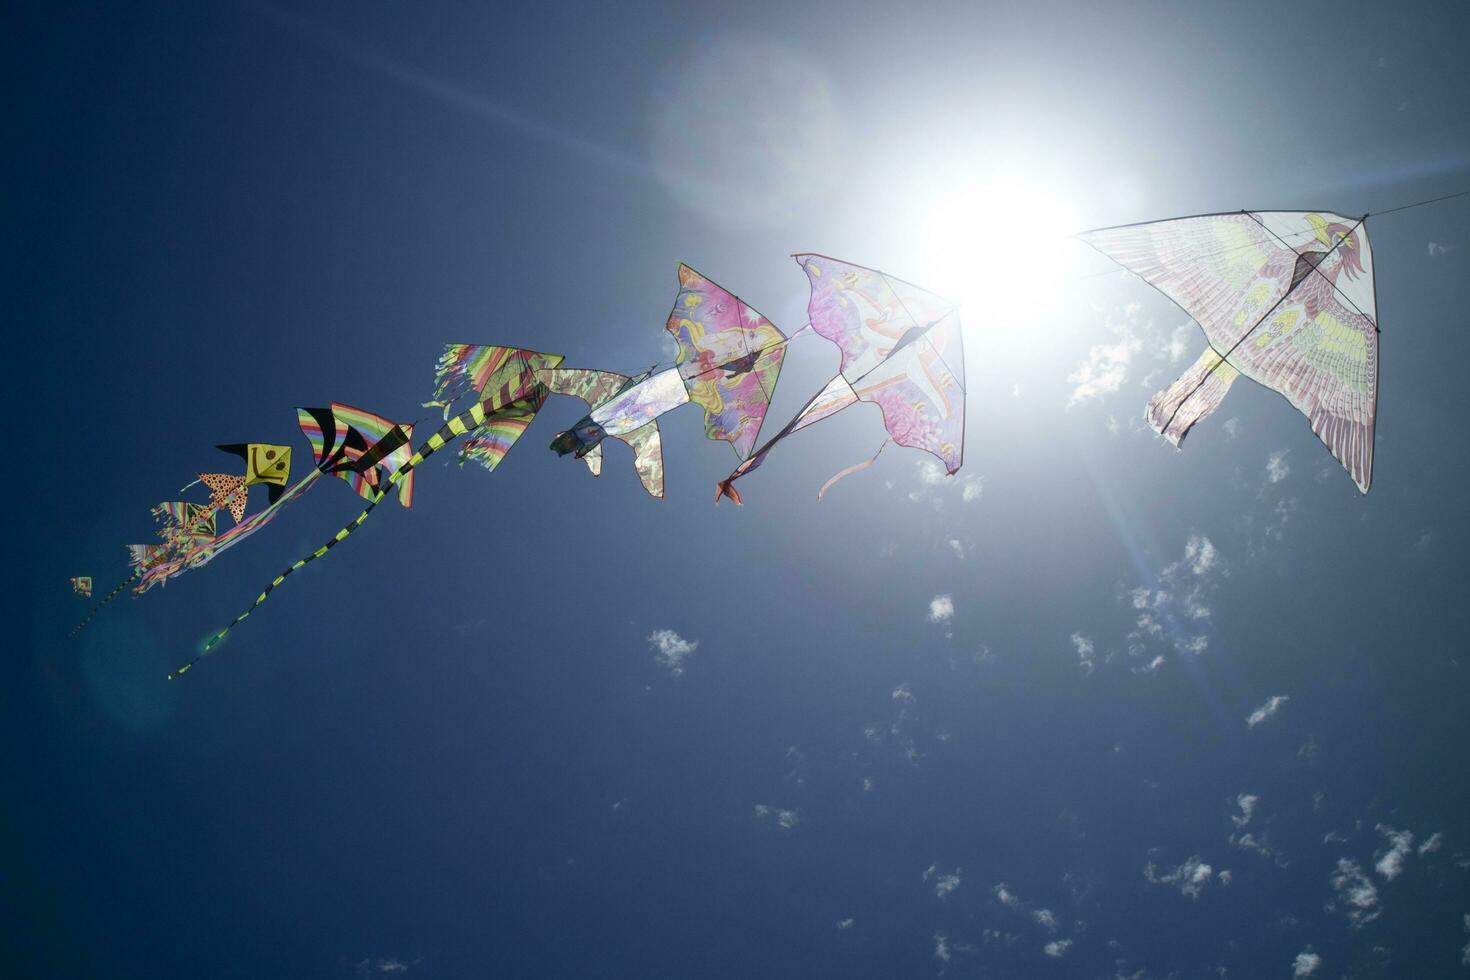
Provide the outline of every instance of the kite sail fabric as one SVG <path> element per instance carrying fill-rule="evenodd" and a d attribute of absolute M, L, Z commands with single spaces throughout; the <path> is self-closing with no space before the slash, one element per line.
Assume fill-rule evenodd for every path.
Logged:
<path fill-rule="evenodd" d="M 1216 410 L 1238 373 L 1282 395 L 1309 420 L 1312 429 L 1365 494 L 1371 485 L 1378 374 L 1378 335 L 1372 252 L 1365 221 L 1327 212 L 1242 212 L 1191 217 L 1084 232 L 1079 238 L 1164 293 L 1201 325 L 1210 346 L 1185 374 L 1150 400 L 1146 416 L 1153 428 L 1178 447 L 1192 426 Z"/>
<path fill-rule="evenodd" d="M 562 362 L 562 356 L 523 349 L 491 345 L 449 344 L 436 367 L 436 390 L 434 399 L 424 405 L 442 407 L 446 420 L 451 413 L 450 405 L 473 394 L 480 402 L 507 405 L 530 395 L 536 385 L 535 371 L 540 368 L 554 368 Z M 515 415 L 491 409 L 484 420 L 465 436 L 458 454 L 459 464 L 472 460 L 493 472 L 527 428 L 535 413 Z"/>
<path fill-rule="evenodd" d="M 228 510 L 237 525 L 244 519 L 248 498 L 246 477 L 242 475 L 217 473 L 198 473 L 198 480 L 211 491 L 210 506 L 214 511 Z"/>
<path fill-rule="evenodd" d="M 93 579 L 89 576 L 70 577 L 70 584 L 74 593 L 87 597 L 92 596 L 93 586 Z"/>
<path fill-rule="evenodd" d="M 216 534 L 215 505 L 207 506 L 190 502 L 166 502 L 158 505 L 152 509 L 153 517 L 160 523 L 159 536 L 170 548 L 185 549 L 212 540 Z"/>
<path fill-rule="evenodd" d="M 937 456 L 951 476 L 962 466 L 965 397 L 963 344 L 958 310 L 952 302 L 885 273 L 818 255 L 804 254 L 794 257 L 807 274 L 811 288 L 808 310 L 812 330 L 837 344 L 842 356 L 839 372 L 777 435 L 743 461 L 717 488 L 716 501 L 723 497 L 742 503 L 734 482 L 759 466 L 777 443 L 800 429 L 827 418 L 860 400 L 879 406 L 890 441 L 906 447 L 922 449 Z M 840 474 L 821 488 L 824 494 L 836 479 L 872 463 L 872 459 Z"/>
<path fill-rule="evenodd" d="M 344 443 L 344 460 L 348 465 L 334 472 L 353 486 L 355 492 L 366 499 L 374 499 L 379 487 L 412 456 L 411 441 L 413 424 L 398 425 L 379 415 L 333 401 L 330 410 L 337 421 L 347 426 L 348 433 Z M 404 507 L 411 508 L 414 481 L 411 472 L 401 481 L 397 481 L 399 502 Z"/>
<path fill-rule="evenodd" d="M 766 317 L 732 293 L 682 263 L 678 266 L 679 291 L 665 326 L 679 347 L 675 367 L 655 374 L 652 370 L 633 378 L 614 372 L 562 368 L 542 372 L 541 379 L 551 392 L 579 397 L 589 405 L 590 413 L 553 441 L 552 448 L 563 456 L 571 452 L 585 461 L 594 476 L 601 473 L 601 440 L 610 435 L 633 447 L 635 468 L 645 489 L 654 497 L 663 497 L 664 477 L 661 443 L 656 418 L 690 401 L 704 409 L 706 437 L 730 443 L 740 458 L 746 457 L 758 437 L 776 385 L 788 340 Z"/>
<path fill-rule="evenodd" d="M 688 391 L 688 400 L 705 409 L 706 437 L 729 442 L 742 459 L 748 455 L 757 439 L 776 385 L 786 350 L 786 337 L 767 318 L 734 295 L 681 262 L 678 269 L 680 290 L 665 327 L 678 343 L 679 352 L 676 365 Z"/>
<path fill-rule="evenodd" d="M 459 389 L 459 396 L 472 391 L 481 400 L 449 420 L 416 451 L 390 470 L 374 486 L 366 508 L 320 548 L 283 571 L 257 596 L 252 605 L 209 639 L 199 654 L 168 677 L 182 675 L 223 641 L 231 630 L 255 611 L 289 576 L 334 548 L 356 530 L 389 492 L 413 478 L 414 471 L 429 457 L 456 438 L 484 432 L 483 439 L 504 439 L 503 448 L 479 458 L 492 471 L 543 405 L 548 392 L 536 379 L 538 370 L 561 363 L 561 356 L 511 348 L 488 348 L 509 353 L 498 361 L 497 366 L 466 388 Z M 338 433 L 338 425 L 316 412 L 310 414 L 313 432 L 321 436 L 321 443 L 312 443 L 319 460 L 328 452 L 325 432 Z M 357 465 L 370 468 L 386 456 L 381 443 L 360 456 Z M 350 439 L 354 423 L 348 423 L 349 432 L 343 438 Z M 444 392 L 442 369 L 440 393 Z"/>
<path fill-rule="evenodd" d="M 604 437 L 610 435 L 629 445 L 634 450 L 634 465 L 641 484 L 651 496 L 662 498 L 664 494 L 664 473 L 660 438 L 656 417 L 689 401 L 688 393 L 675 368 L 653 376 L 650 372 L 632 378 L 613 372 L 578 369 L 555 368 L 539 370 L 536 375 L 549 392 L 577 397 L 587 403 L 592 412 L 553 440 L 551 447 L 562 455 L 573 453 L 584 461 L 594 476 L 600 475 L 602 462 L 601 443 Z"/>
<path fill-rule="evenodd" d="M 282 496 L 288 483 L 291 465 L 291 447 L 271 444 L 227 444 L 218 446 L 220 450 L 239 456 L 247 464 L 243 482 L 246 487 L 262 483 L 268 487 L 269 502 L 273 504 Z"/>

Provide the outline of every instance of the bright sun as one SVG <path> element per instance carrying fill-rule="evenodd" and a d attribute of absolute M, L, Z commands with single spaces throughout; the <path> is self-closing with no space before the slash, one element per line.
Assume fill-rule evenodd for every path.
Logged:
<path fill-rule="evenodd" d="M 998 177 L 969 183 L 958 192 L 944 196 L 930 209 L 925 236 L 923 269 L 936 291 L 960 303 L 968 331 L 1012 326 L 992 322 L 998 314 L 1011 321 L 1018 313 L 1052 308 L 1059 281 L 1068 276 L 1075 246 L 1067 237 L 1077 231 L 1073 209 L 1057 190 L 1019 177 Z"/>

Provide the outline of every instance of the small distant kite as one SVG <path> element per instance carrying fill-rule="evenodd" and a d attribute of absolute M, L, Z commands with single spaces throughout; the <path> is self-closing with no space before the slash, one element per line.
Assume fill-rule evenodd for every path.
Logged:
<path fill-rule="evenodd" d="M 879 406 L 888 436 L 878 452 L 890 441 L 902 446 L 922 449 L 937 456 L 952 476 L 962 465 L 965 401 L 964 359 L 959 311 L 953 303 L 919 287 L 882 272 L 819 255 L 803 254 L 794 257 L 808 276 L 811 289 L 808 308 L 811 329 L 836 344 L 841 352 L 840 371 L 789 423 L 718 485 L 715 500 L 728 497 L 737 504 L 743 502 L 733 483 L 759 466 L 775 445 L 798 430 L 829 417 L 860 400 Z M 838 480 L 876 461 L 878 455 L 840 472 L 822 487 L 819 497 Z"/>
<path fill-rule="evenodd" d="M 1082 233 L 1079 238 L 1163 292 L 1201 325 L 1210 346 L 1181 377 L 1150 400 L 1146 415 L 1152 427 L 1177 447 L 1193 425 L 1216 410 L 1239 373 L 1282 395 L 1310 421 L 1312 430 L 1349 473 L 1363 494 L 1371 485 L 1378 374 L 1378 334 L 1372 254 L 1365 221 L 1326 212 L 1246 212 L 1242 211 L 1099 229 Z"/>
<path fill-rule="evenodd" d="M 87 597 L 91 596 L 93 589 L 93 582 L 91 576 L 79 576 L 70 578 L 71 587 L 74 593 Z"/>
<path fill-rule="evenodd" d="M 250 607 L 208 639 L 200 653 L 168 677 L 183 675 L 222 642 L 232 629 L 255 611 L 284 580 L 314 560 L 321 558 L 360 527 L 387 494 L 397 489 L 400 504 L 411 507 L 414 471 L 430 456 L 457 437 L 466 436 L 460 462 L 473 459 L 493 471 L 534 418 L 545 400 L 546 390 L 537 380 L 538 370 L 559 364 L 562 356 L 506 347 L 449 344 L 438 366 L 436 399 L 425 404 L 443 408 L 447 418 L 453 404 L 470 393 L 477 400 L 467 410 L 450 418 L 414 453 L 409 442 L 412 424 L 394 424 L 379 416 L 333 402 L 331 409 L 301 409 L 301 423 L 322 469 L 346 479 L 368 500 L 367 508 L 323 545 L 282 572 L 257 597 Z"/>
<path fill-rule="evenodd" d="M 706 437 L 729 442 L 741 458 L 746 457 L 757 438 L 776 386 L 788 339 L 767 318 L 739 298 L 682 263 L 678 268 L 680 290 L 665 326 L 680 348 L 675 367 L 655 374 L 652 370 L 633 377 L 606 371 L 559 368 L 543 370 L 539 377 L 551 392 L 581 398 L 592 410 L 567 431 L 558 434 L 550 447 L 561 455 L 576 454 L 596 477 L 601 471 L 601 443 L 609 435 L 627 443 L 635 453 L 635 468 L 647 493 L 662 498 L 664 485 L 661 443 L 656 418 L 691 401 L 705 410 Z"/>

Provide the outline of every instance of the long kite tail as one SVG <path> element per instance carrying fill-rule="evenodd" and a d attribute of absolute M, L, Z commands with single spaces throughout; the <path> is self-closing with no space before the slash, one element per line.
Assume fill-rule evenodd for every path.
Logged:
<path fill-rule="evenodd" d="M 105 596 L 95 603 L 85 617 L 68 633 L 68 637 L 74 637 L 96 617 L 102 608 L 118 595 L 138 581 L 141 576 L 141 571 L 120 583 Z"/>
<path fill-rule="evenodd" d="M 439 449 L 458 436 L 466 433 L 487 420 L 486 404 L 480 402 L 466 412 L 451 419 L 424 443 L 422 448 L 392 474 L 384 485 L 380 486 L 363 511 L 321 547 L 283 571 L 257 596 L 253 603 L 226 626 L 210 637 L 196 656 L 168 676 L 169 681 L 185 673 L 206 656 L 227 636 L 232 629 L 246 619 L 290 576 L 301 568 L 324 555 L 355 531 L 398 482 Z"/>

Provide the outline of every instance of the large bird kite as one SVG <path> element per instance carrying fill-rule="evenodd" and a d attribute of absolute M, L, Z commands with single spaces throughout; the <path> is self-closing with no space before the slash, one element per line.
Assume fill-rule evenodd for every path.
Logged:
<path fill-rule="evenodd" d="M 1365 494 L 1371 485 L 1378 374 L 1378 335 L 1372 254 L 1365 221 L 1326 212 L 1242 211 L 1099 229 L 1082 233 L 1079 238 L 1160 290 L 1201 325 L 1209 346 L 1189 370 L 1147 404 L 1149 424 L 1178 448 L 1192 426 L 1216 410 L 1239 374 L 1281 394 L 1308 419 L 1312 429 Z"/>

